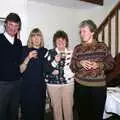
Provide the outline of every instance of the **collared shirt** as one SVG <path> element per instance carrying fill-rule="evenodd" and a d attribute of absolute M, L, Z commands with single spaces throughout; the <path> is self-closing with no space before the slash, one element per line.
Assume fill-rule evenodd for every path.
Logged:
<path fill-rule="evenodd" d="M 13 45 L 14 43 L 14 37 L 11 37 L 6 31 L 4 34 L 7 40 Z"/>
<path fill-rule="evenodd" d="M 57 53 L 58 54 L 63 53 L 61 52 L 66 53 L 68 51 L 66 47 L 64 51 L 59 51 L 57 47 L 55 49 Z"/>

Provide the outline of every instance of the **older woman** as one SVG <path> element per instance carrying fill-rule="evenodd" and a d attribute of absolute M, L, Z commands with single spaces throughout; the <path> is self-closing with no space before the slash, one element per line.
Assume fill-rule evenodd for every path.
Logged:
<path fill-rule="evenodd" d="M 73 56 L 72 58 L 71 65 L 71 69 L 75 74 L 74 78 L 75 78 L 75 102 L 80 120 L 102 120 L 102 119 L 106 97 L 106 82 L 105 73 L 107 70 L 111 70 L 114 66 L 114 61 L 108 48 L 105 43 L 101 42 L 99 42 L 95 39 L 94 38 L 94 34 L 97 28 L 95 23 L 91 20 L 85 20 L 81 22 L 80 27 L 80 31 L 81 43 L 74 48 Z"/>
<path fill-rule="evenodd" d="M 51 99 L 51 103 L 53 108 L 54 116 L 54 120 L 63 120 L 63 116 L 64 116 L 64 120 L 73 120 L 73 114 L 72 110 L 73 102 L 73 95 L 74 85 L 73 74 L 70 69 L 69 67 L 71 60 L 72 54 L 72 50 L 68 49 L 68 42 L 69 42 L 67 34 L 63 31 L 59 30 L 54 35 L 53 39 L 54 49 L 49 50 L 48 54 L 46 55 L 48 60 L 55 69 L 59 71 L 60 72 L 56 75 L 52 75 L 52 74 L 47 76 L 47 87 L 49 95 Z"/>
<path fill-rule="evenodd" d="M 44 115 L 46 90 L 46 84 L 44 80 L 44 73 L 49 73 L 54 70 L 53 69 L 48 63 L 44 56 L 48 50 L 43 47 L 44 44 L 42 32 L 37 28 L 36 28 L 32 30 L 29 36 L 28 43 L 28 45 L 23 48 L 22 63 L 20 67 L 21 72 L 23 75 L 23 80 L 21 92 L 21 97 L 22 111 L 24 119 L 25 120 L 44 120 Z M 44 71 L 47 70 L 46 72 Z"/>

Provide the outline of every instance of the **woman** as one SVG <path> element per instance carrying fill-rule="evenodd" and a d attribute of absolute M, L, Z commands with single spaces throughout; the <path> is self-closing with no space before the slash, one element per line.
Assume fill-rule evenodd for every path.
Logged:
<path fill-rule="evenodd" d="M 73 102 L 73 93 L 74 87 L 73 74 L 70 69 L 69 67 L 71 59 L 72 53 L 73 52 L 69 49 L 68 48 L 68 42 L 69 42 L 67 34 L 63 31 L 59 30 L 54 34 L 53 41 L 54 45 L 54 49 L 49 50 L 48 54 L 45 56 L 47 56 L 47 60 L 50 62 L 53 67 L 59 71 L 59 74 L 57 75 L 53 75 L 51 74 L 47 76 L 47 87 L 48 93 L 51 99 L 51 103 L 53 108 L 54 116 L 54 120 L 63 120 L 63 116 L 64 116 L 64 120 L 73 120 L 73 114 L 72 110 Z M 63 110 L 63 114 L 62 112 Z"/>
<path fill-rule="evenodd" d="M 80 27 L 80 31 L 81 43 L 74 48 L 73 56 L 72 59 L 70 67 L 71 69 L 75 74 L 74 79 L 75 77 L 75 106 L 78 112 L 79 118 L 77 119 L 84 120 L 102 120 L 104 109 L 105 102 L 106 98 L 106 82 L 105 73 L 107 70 L 111 70 L 114 66 L 114 60 L 111 55 L 109 50 L 105 43 L 101 42 L 99 42 L 95 39 L 94 38 L 94 34 L 97 28 L 95 23 L 91 20 L 85 20 L 81 22 Z"/>
<path fill-rule="evenodd" d="M 24 120 L 44 120 L 44 115 L 46 90 L 46 84 L 44 80 L 44 73 L 49 73 L 54 70 L 53 69 L 48 63 L 44 56 L 48 50 L 43 47 L 44 44 L 42 32 L 37 28 L 36 28 L 32 30 L 29 36 L 28 43 L 28 45 L 24 47 L 23 51 L 22 62 L 21 66 L 20 67 L 21 72 L 23 75 L 23 80 L 21 92 L 21 103 Z M 44 71 L 47 70 L 46 72 Z"/>

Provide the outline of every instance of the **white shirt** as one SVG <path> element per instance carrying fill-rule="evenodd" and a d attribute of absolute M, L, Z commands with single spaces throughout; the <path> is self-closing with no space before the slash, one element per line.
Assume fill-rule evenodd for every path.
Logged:
<path fill-rule="evenodd" d="M 6 31 L 4 34 L 8 41 L 13 45 L 14 43 L 14 37 L 11 37 Z"/>

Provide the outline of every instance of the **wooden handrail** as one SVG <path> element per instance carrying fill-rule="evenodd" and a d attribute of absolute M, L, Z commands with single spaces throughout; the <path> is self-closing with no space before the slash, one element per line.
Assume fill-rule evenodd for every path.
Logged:
<path fill-rule="evenodd" d="M 120 11 L 120 0 L 118 2 L 109 13 L 107 16 L 100 25 L 97 30 L 95 36 L 96 38 L 97 36 L 98 40 L 102 40 L 103 42 L 107 43 L 107 44 L 111 51 L 112 55 L 116 56 L 115 57 L 115 62 L 116 62 L 115 66 L 113 70 L 107 73 L 106 72 L 107 85 L 108 87 L 111 83 L 112 85 L 114 84 L 112 80 L 118 80 L 116 79 L 119 74 L 120 76 L 120 44 L 119 46 L 120 42 L 119 44 L 120 38 L 119 40 L 120 35 L 119 37 L 120 30 L 119 26 L 120 24 L 120 13 L 119 15 Z M 107 41 L 106 39 L 107 37 Z M 113 49 L 115 50 L 112 50 Z"/>
<path fill-rule="evenodd" d="M 117 3 L 109 13 L 100 25 L 97 30 L 95 34 L 95 38 L 99 40 L 101 40 L 106 43 L 107 41 L 108 46 L 110 49 L 110 51 L 113 47 L 115 49 L 114 54 L 114 55 L 118 55 L 116 54 L 118 53 L 120 49 L 118 48 L 120 48 L 119 45 L 119 23 L 120 25 L 119 18 L 120 4 L 120 0 L 117 2 Z M 115 21 L 115 33 L 112 32 L 113 25 L 112 23 L 113 17 Z M 114 35 L 115 39 L 114 42 L 112 39 Z M 106 42 L 105 38 L 106 40 L 106 35 L 107 35 L 107 39 L 108 38 Z M 104 33 L 108 32 L 108 34 L 106 34 Z M 101 35 L 103 36 L 98 36 Z M 114 45 L 111 45 L 112 44 Z"/>
<path fill-rule="evenodd" d="M 120 0 L 117 2 L 117 3 L 107 16 L 104 20 L 100 25 L 97 30 L 97 33 L 100 33 L 101 29 L 102 31 L 103 26 L 104 26 L 108 23 L 109 19 L 113 17 L 115 14 L 117 9 L 120 9 Z"/>

